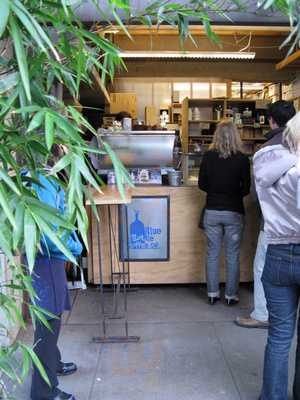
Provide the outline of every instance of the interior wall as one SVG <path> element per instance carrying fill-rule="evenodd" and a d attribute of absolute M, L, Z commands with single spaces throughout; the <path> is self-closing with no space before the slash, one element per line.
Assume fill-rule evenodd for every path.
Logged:
<path fill-rule="evenodd" d="M 300 70 L 299 66 L 293 66 L 277 71 L 274 63 L 270 62 L 238 61 L 215 61 L 183 60 L 179 61 L 173 60 L 157 60 L 153 59 L 143 60 L 126 60 L 127 71 L 119 70 L 116 77 L 135 77 L 133 78 L 144 77 L 167 78 L 173 77 L 179 78 L 196 77 L 200 78 L 254 82 L 261 81 L 270 82 L 290 82 L 296 78 L 297 74 Z"/>
<path fill-rule="evenodd" d="M 206 80 L 202 82 L 196 79 L 185 77 L 184 79 L 168 78 L 169 79 L 141 78 L 119 78 L 114 80 L 113 86 L 111 89 L 112 92 L 119 92 L 136 93 L 138 101 L 137 104 L 137 113 L 140 120 L 145 120 L 145 106 L 154 106 L 157 114 L 157 120 L 159 117 L 159 110 L 162 108 L 171 106 L 172 102 L 173 92 L 177 91 L 179 94 L 179 101 L 181 102 L 185 97 L 194 98 L 210 98 L 209 82 Z M 213 88 L 212 92 L 213 96 L 218 97 L 222 96 L 226 98 L 226 83 L 212 83 Z M 205 90 L 207 85 L 208 90 Z"/>

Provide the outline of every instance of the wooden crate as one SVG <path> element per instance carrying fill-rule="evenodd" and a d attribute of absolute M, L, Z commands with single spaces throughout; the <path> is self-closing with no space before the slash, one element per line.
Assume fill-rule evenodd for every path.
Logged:
<path fill-rule="evenodd" d="M 136 117 L 137 119 L 137 97 L 135 93 L 110 93 L 110 98 L 111 102 L 109 108 L 110 106 L 110 113 L 114 114 L 123 111 L 130 113 L 131 117 L 135 119 Z"/>

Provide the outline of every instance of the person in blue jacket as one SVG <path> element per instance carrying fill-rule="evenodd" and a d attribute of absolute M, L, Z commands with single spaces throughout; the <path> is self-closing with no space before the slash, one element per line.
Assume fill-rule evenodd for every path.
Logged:
<path fill-rule="evenodd" d="M 41 239 L 41 251 L 37 255 L 34 268 L 32 274 L 32 284 L 37 296 L 36 304 L 47 311 L 56 316 L 56 318 L 47 317 L 51 330 L 44 326 L 41 322 L 37 322 L 34 337 L 35 348 L 34 349 L 48 376 L 51 386 L 46 383 L 36 367 L 33 368 L 31 391 L 31 400 L 76 400 L 73 395 L 61 391 L 58 387 L 57 375 L 69 375 L 73 373 L 77 370 L 77 366 L 73 363 L 65 363 L 61 361 L 61 355 L 57 345 L 61 324 L 61 318 L 63 311 L 71 309 L 65 268 L 66 257 L 46 235 Z M 40 186 L 33 183 L 32 187 L 40 201 L 59 210 L 62 215 L 65 213 L 65 195 L 64 191 L 58 183 L 52 178 L 39 175 Z M 77 236 L 76 231 L 68 235 L 66 231 L 61 238 L 65 245 L 75 257 L 79 256 L 82 251 L 82 245 Z"/>

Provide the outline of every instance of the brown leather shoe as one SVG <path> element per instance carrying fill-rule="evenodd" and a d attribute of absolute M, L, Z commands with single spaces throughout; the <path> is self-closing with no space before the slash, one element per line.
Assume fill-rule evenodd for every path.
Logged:
<path fill-rule="evenodd" d="M 269 322 L 267 321 L 261 321 L 254 319 L 250 317 L 246 318 L 237 317 L 235 321 L 234 321 L 236 325 L 240 326 L 238 327 L 251 328 L 264 329 L 268 329 L 269 326 Z"/>

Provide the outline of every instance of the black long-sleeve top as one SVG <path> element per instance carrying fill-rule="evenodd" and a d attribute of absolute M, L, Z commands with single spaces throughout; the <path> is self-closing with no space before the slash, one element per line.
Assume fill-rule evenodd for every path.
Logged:
<path fill-rule="evenodd" d="M 203 156 L 200 168 L 198 183 L 199 188 L 207 193 L 206 208 L 212 210 L 232 211 L 244 214 L 243 197 L 249 194 L 251 185 L 250 168 L 249 160 L 247 156 L 239 152 L 227 158 L 220 157 L 218 152 L 214 150 L 208 150 Z"/>

